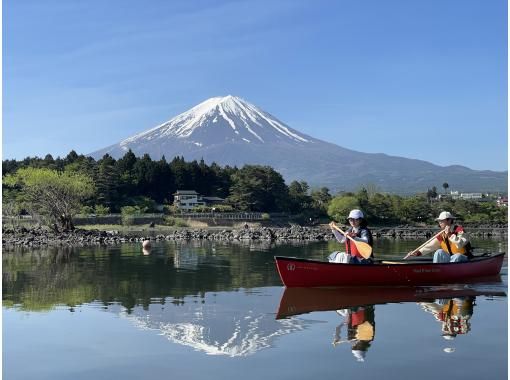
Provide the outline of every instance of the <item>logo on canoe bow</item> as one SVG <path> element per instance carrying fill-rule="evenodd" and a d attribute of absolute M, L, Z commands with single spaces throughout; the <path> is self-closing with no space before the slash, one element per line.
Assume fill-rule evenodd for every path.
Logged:
<path fill-rule="evenodd" d="M 287 270 L 290 271 L 294 271 L 295 269 L 295 264 L 291 263 L 288 263 L 287 266 Z"/>

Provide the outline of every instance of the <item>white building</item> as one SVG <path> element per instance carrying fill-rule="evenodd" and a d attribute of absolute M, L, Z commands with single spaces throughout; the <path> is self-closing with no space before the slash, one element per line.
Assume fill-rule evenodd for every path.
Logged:
<path fill-rule="evenodd" d="M 196 191 L 192 190 L 177 190 L 177 192 L 173 194 L 174 198 L 174 202 L 173 205 L 180 210 L 185 211 L 191 211 L 194 207 L 207 205 L 208 206 L 220 204 L 224 204 L 224 199 L 217 197 L 207 197 L 199 195 Z"/>
<path fill-rule="evenodd" d="M 470 200 L 478 200 L 483 198 L 482 193 L 461 193 L 460 196 L 461 199 Z"/>
<path fill-rule="evenodd" d="M 201 198 L 197 192 L 193 190 L 179 190 L 173 194 L 174 198 L 174 206 L 181 210 L 188 211 L 192 209 L 197 206 L 205 205 L 205 202 Z"/>

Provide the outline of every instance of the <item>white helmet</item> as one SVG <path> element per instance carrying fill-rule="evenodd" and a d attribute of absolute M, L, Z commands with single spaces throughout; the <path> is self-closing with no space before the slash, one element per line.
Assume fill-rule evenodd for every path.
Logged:
<path fill-rule="evenodd" d="M 455 218 L 450 212 L 446 211 L 442 211 L 439 215 L 439 217 L 434 220 L 438 221 L 448 219 L 455 219 Z"/>
<path fill-rule="evenodd" d="M 348 217 L 349 219 L 351 218 L 356 219 L 360 219 L 364 218 L 364 215 L 362 211 L 358 209 L 353 209 L 355 210 L 351 210 Z"/>

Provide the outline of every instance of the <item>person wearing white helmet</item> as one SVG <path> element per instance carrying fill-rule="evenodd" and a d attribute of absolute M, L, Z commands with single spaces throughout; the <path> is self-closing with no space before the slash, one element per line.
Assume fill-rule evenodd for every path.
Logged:
<path fill-rule="evenodd" d="M 345 245 L 345 252 L 333 252 L 328 258 L 330 262 L 361 264 L 373 264 L 373 255 L 368 259 L 363 258 L 356 246 L 351 240 L 347 238 L 331 226 L 331 230 L 338 242 Z M 347 218 L 350 226 L 346 233 L 355 240 L 364 242 L 372 246 L 373 244 L 373 238 L 370 230 L 368 229 L 366 220 L 362 211 L 358 209 L 352 209 Z"/>
<path fill-rule="evenodd" d="M 433 263 L 457 262 L 463 262 L 468 261 L 471 256 L 471 247 L 468 236 L 463 227 L 459 225 L 455 225 L 454 222 L 455 217 L 448 211 L 442 211 L 436 219 L 439 223 L 439 227 L 443 230 L 441 234 L 422 247 L 410 253 L 409 256 L 419 256 L 434 252 Z"/>

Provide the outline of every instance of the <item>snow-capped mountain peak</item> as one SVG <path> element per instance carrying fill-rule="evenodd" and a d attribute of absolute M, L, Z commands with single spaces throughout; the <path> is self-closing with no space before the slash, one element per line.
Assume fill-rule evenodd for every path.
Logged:
<path fill-rule="evenodd" d="M 275 142 L 279 143 L 283 141 L 300 144 L 310 142 L 309 138 L 292 129 L 271 115 L 265 112 L 256 106 L 236 96 L 229 95 L 222 97 L 215 97 L 208 99 L 187 111 L 156 127 L 126 139 L 119 144 L 126 149 L 138 143 L 154 142 L 160 139 L 176 138 L 193 144 L 200 147 L 222 142 L 239 142 L 248 143 L 253 142 L 260 143 Z"/>
<path fill-rule="evenodd" d="M 427 162 L 379 154 L 358 152 L 305 135 L 291 128 L 270 114 L 239 97 L 230 95 L 208 99 L 185 112 L 156 127 L 89 154 L 98 160 L 106 154 L 121 159 L 129 149 L 137 156 L 147 154 L 153 159 L 183 157 L 189 161 L 202 159 L 209 164 L 214 162 L 220 165 L 240 166 L 248 164 L 269 165 L 279 172 L 287 181 L 304 180 L 315 186 L 325 186 L 333 190 L 351 190 L 374 183 L 380 190 L 402 193 L 416 193 L 441 183 L 446 179 L 464 191 L 507 191 L 507 172 L 476 171 L 457 166 L 440 167 Z"/>

